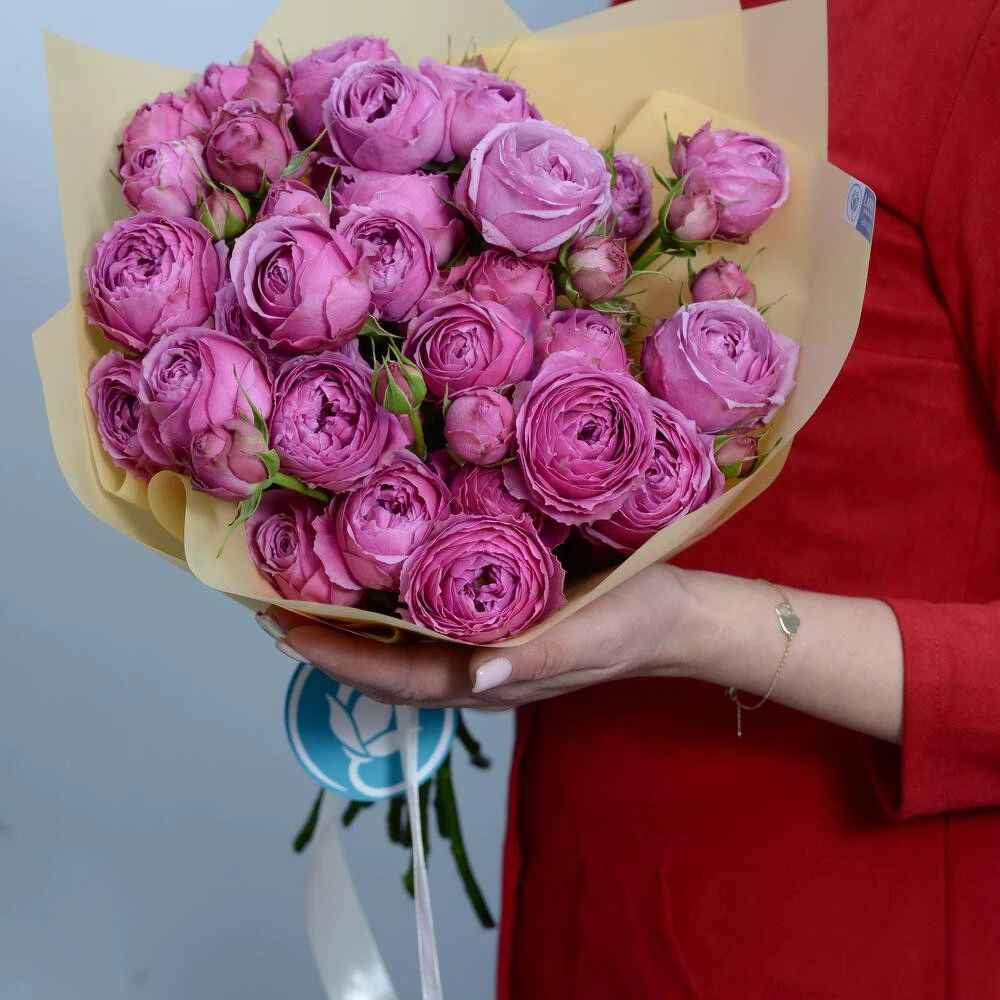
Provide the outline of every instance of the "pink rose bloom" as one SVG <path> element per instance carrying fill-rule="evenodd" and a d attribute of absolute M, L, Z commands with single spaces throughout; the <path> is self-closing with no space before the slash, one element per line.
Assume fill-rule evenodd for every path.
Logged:
<path fill-rule="evenodd" d="M 132 210 L 170 217 L 193 217 L 198 203 L 208 189 L 204 179 L 206 169 L 201 141 L 190 137 L 135 147 L 131 155 L 120 167 L 123 195 Z"/>
<path fill-rule="evenodd" d="M 87 391 L 87 396 L 96 419 L 97 428 L 103 447 L 115 465 L 147 481 L 163 467 L 146 453 L 139 434 L 140 424 L 149 419 L 138 397 L 140 370 L 139 362 L 112 351 L 99 359 L 90 372 Z"/>
<path fill-rule="evenodd" d="M 354 36 L 314 51 L 308 55 L 292 62 L 290 69 L 292 81 L 289 90 L 289 97 L 294 109 L 295 124 L 300 135 L 308 146 L 324 129 L 322 105 L 330 93 L 333 81 L 354 63 L 376 60 L 399 60 L 385 39 L 371 36 Z"/>
<path fill-rule="evenodd" d="M 622 292 L 632 272 L 631 263 L 623 240 L 592 234 L 577 241 L 567 256 L 567 269 L 573 288 L 586 302 L 602 302 L 613 298 Z"/>
<path fill-rule="evenodd" d="M 664 402 L 652 400 L 655 437 L 652 460 L 641 483 L 625 498 L 621 505 L 609 518 L 581 526 L 581 532 L 592 542 L 606 545 L 625 553 L 635 552 L 646 541 L 676 519 L 699 508 L 721 494 L 724 488 L 724 478 L 713 457 L 713 438 L 698 431 L 694 423 Z"/>
<path fill-rule="evenodd" d="M 677 239 L 687 242 L 704 242 L 712 239 L 718 233 L 721 214 L 721 207 L 711 192 L 707 191 L 684 192 L 672 200 L 668 209 L 666 220 L 666 226 Z"/>
<path fill-rule="evenodd" d="M 318 554 L 323 558 L 325 544 L 330 541 L 342 557 L 352 576 L 365 588 L 390 591 L 398 589 L 403 562 L 425 539 L 440 516 L 447 512 L 449 493 L 446 485 L 434 471 L 410 452 L 400 451 L 389 465 L 375 471 L 354 491 L 340 498 L 316 524 Z"/>
<path fill-rule="evenodd" d="M 192 440 L 197 434 L 213 426 L 221 426 L 233 418 L 251 416 L 247 395 L 266 420 L 273 408 L 270 381 L 259 362 L 248 349 L 233 338 L 206 327 L 180 329 L 159 340 L 142 359 L 138 395 L 150 418 L 150 427 L 140 426 L 144 447 L 152 454 L 160 447 L 173 458 L 173 465 L 184 468 L 189 465 Z"/>
<path fill-rule="evenodd" d="M 297 149 L 288 127 L 291 109 L 290 105 L 252 100 L 228 102 L 214 114 L 206 143 L 205 158 L 209 172 L 214 180 L 249 195 L 255 195 L 267 183 L 277 180 Z"/>
<path fill-rule="evenodd" d="M 181 327 L 199 326 L 210 318 L 224 268 L 224 248 L 217 249 L 206 229 L 192 219 L 165 217 L 142 213 L 116 222 L 93 248 L 86 274 L 89 294 L 87 304 L 88 319 L 110 339 L 132 350 L 142 352 L 164 334 Z"/>
<path fill-rule="evenodd" d="M 768 421 L 787 398 L 795 385 L 794 374 L 800 345 L 772 329 L 757 311 L 737 300 L 714 300 L 683 306 L 674 316 L 656 325 L 644 341 L 642 356 L 643 377 L 651 393 L 667 402 L 694 421 L 703 432 L 715 433 L 748 421 Z"/>
<path fill-rule="evenodd" d="M 448 287 L 453 290 L 463 289 L 478 301 L 489 299 L 506 305 L 515 296 L 526 296 L 535 302 L 546 315 L 552 310 L 556 297 L 552 275 L 547 267 L 530 262 L 513 254 L 495 250 L 486 250 L 482 254 L 468 258 L 462 265 L 453 268 L 447 272 Z"/>
<path fill-rule="evenodd" d="M 606 217 L 611 206 L 610 174 L 602 155 L 583 140 L 545 121 L 529 121 L 499 125 L 492 129 L 475 148 L 456 186 L 455 200 L 477 226 L 488 244 L 548 261 L 554 258 L 562 245 L 582 233 L 587 233 Z"/>
<path fill-rule="evenodd" d="M 221 65 L 215 62 L 207 66 L 201 78 L 187 87 L 186 92 L 189 97 L 198 101 L 210 117 L 225 104 L 233 101 L 254 100 L 262 102 L 282 102 L 287 99 L 288 69 L 260 43 L 255 41 L 250 63 Z"/>
<path fill-rule="evenodd" d="M 789 189 L 789 170 L 784 154 L 776 144 L 764 138 L 728 129 L 712 130 L 709 123 L 705 123 L 690 137 L 680 135 L 676 142 L 672 159 L 672 167 L 677 177 L 688 175 L 684 191 L 710 191 L 722 207 L 718 234 L 727 239 L 744 239 L 766 221 L 773 210 L 785 202 Z"/>
<path fill-rule="evenodd" d="M 489 465 L 499 462 L 507 456 L 513 440 L 515 416 L 513 406 L 505 397 L 490 389 L 476 388 L 461 394 L 450 401 L 445 417 L 445 437 L 450 450 L 458 459 L 477 465 Z"/>
<path fill-rule="evenodd" d="M 192 486 L 198 490 L 225 500 L 240 501 L 250 496 L 258 485 L 268 480 L 268 472 L 259 454 L 267 450 L 267 443 L 253 423 L 241 416 L 207 428 L 194 435 L 190 449 L 190 471 Z"/>
<path fill-rule="evenodd" d="M 120 165 L 126 163 L 133 155 L 137 148 L 190 137 L 204 143 L 209 130 L 209 118 L 197 101 L 183 98 L 173 93 L 161 93 L 153 102 L 144 104 L 138 108 L 130 122 L 123 128 L 120 149 Z"/>
<path fill-rule="evenodd" d="M 317 554 L 314 523 L 323 513 L 324 505 L 292 491 L 269 489 L 264 494 L 259 507 L 246 523 L 246 533 L 250 555 L 256 567 L 281 596 L 288 599 L 351 607 L 359 604 L 364 594 L 354 581 L 335 571 L 333 578 Z"/>
<path fill-rule="evenodd" d="M 722 258 L 699 270 L 690 286 L 691 298 L 695 302 L 724 299 L 738 299 L 750 307 L 754 307 L 757 299 L 756 287 L 739 265 Z"/>
<path fill-rule="evenodd" d="M 415 70 L 395 61 L 383 60 L 352 64 L 334 81 L 329 96 L 323 105 L 323 117 L 334 154 L 360 169 L 403 173 L 408 173 L 433 160 L 441 146 L 444 136 L 444 103 L 435 85 Z"/>
<path fill-rule="evenodd" d="M 312 216 L 324 226 L 330 227 L 330 211 L 312 188 L 300 181 L 287 177 L 281 177 L 271 185 L 257 214 L 256 222 L 275 216 Z"/>
<path fill-rule="evenodd" d="M 404 210 L 394 211 L 378 206 L 352 209 L 339 223 L 337 231 L 345 237 L 368 263 L 370 270 L 369 281 L 373 311 L 377 318 L 399 323 L 413 317 L 419 302 L 438 275 L 431 246 L 414 216 Z"/>
<path fill-rule="evenodd" d="M 649 169 L 641 160 L 631 154 L 621 152 L 613 154 L 616 178 L 611 190 L 612 203 L 609 219 L 613 226 L 613 236 L 631 241 L 645 235 L 652 220 L 652 184 Z"/>
<path fill-rule="evenodd" d="M 547 548 L 554 549 L 564 542 L 569 534 L 570 528 L 549 518 L 527 500 L 517 498 L 507 488 L 503 469 L 499 467 L 485 467 L 469 464 L 456 468 L 450 483 L 452 494 L 452 508 L 458 512 L 487 515 L 508 520 L 516 520 L 525 515 L 532 522 Z"/>
<path fill-rule="evenodd" d="M 468 158 L 472 150 L 496 124 L 541 118 L 538 111 L 528 100 L 526 93 L 522 87 L 491 72 L 472 66 L 446 65 L 430 59 L 422 59 L 419 71 L 433 81 L 445 102 L 445 136 L 441 148 L 434 158 L 442 162 L 448 162 L 457 157 Z"/>
<path fill-rule="evenodd" d="M 357 205 L 396 212 L 404 210 L 413 216 L 432 247 L 436 264 L 440 266 L 452 258 L 461 245 L 465 235 L 465 224 L 452 206 L 453 194 L 447 175 L 441 174 L 395 174 L 370 171 L 349 171 L 349 178 L 341 182 L 336 189 L 336 196 L 342 213 Z"/>
<path fill-rule="evenodd" d="M 559 352 L 574 352 L 581 355 L 597 367 L 608 371 L 626 373 L 630 372 L 630 362 L 620 335 L 620 323 L 616 316 L 588 309 L 566 309 L 552 313 L 547 326 L 541 328 L 542 335 L 536 342 L 536 353 L 539 360 Z"/>
<path fill-rule="evenodd" d="M 449 487 L 461 467 L 455 461 L 445 447 L 428 453 L 426 462 Z"/>
<path fill-rule="evenodd" d="M 430 398 L 441 400 L 447 394 L 452 397 L 471 388 L 495 388 L 518 383 L 529 374 L 533 359 L 533 345 L 514 313 L 504 306 L 490 301 L 476 302 L 461 294 L 436 300 L 409 323 L 402 352 L 414 361 L 423 374 Z"/>
<path fill-rule="evenodd" d="M 275 383 L 275 408 L 270 424 L 272 446 L 281 458 L 282 469 L 310 485 L 338 492 L 354 488 L 376 469 L 386 465 L 407 443 L 397 418 L 376 403 L 371 390 L 372 371 L 363 362 L 354 360 L 342 353 L 326 352 L 314 357 L 304 357 L 291 361 L 282 368 Z"/>
<path fill-rule="evenodd" d="M 535 379 L 515 395 L 517 461 L 503 466 L 507 486 L 513 495 L 530 501 L 547 515 L 564 524 L 582 524 L 611 515 L 642 480 L 653 456 L 654 432 L 651 400 L 647 392 L 630 375 L 600 370 L 578 355 L 562 352 L 547 357 Z"/>
<path fill-rule="evenodd" d="M 355 336 L 365 322 L 370 306 L 369 267 L 350 243 L 311 217 L 272 217 L 254 225 L 234 242 L 230 270 L 239 304 L 257 335 L 272 348 L 306 353 L 340 347 Z"/>
<path fill-rule="evenodd" d="M 715 448 L 715 462 L 726 479 L 735 479 L 748 475 L 755 467 L 759 458 L 758 438 L 748 434 L 739 434 L 732 437 L 716 439 Z"/>
<path fill-rule="evenodd" d="M 407 620 L 457 640 L 475 643 L 491 643 L 514 636 L 542 620 L 563 604 L 564 569 L 541 541 L 528 518 L 515 521 L 478 515 L 458 515 L 445 522 L 405 561 L 400 580 L 400 615 Z"/>

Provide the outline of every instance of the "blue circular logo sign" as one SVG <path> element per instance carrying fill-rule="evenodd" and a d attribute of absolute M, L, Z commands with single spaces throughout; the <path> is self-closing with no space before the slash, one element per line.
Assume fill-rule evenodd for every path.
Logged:
<path fill-rule="evenodd" d="M 849 191 L 847 205 L 847 213 L 848 219 L 852 224 L 856 224 L 860 216 L 863 200 L 864 192 L 862 187 L 858 182 L 853 182 Z"/>
<path fill-rule="evenodd" d="M 327 789 L 347 798 L 362 801 L 376 801 L 397 795 L 405 789 L 401 748 L 401 736 L 394 707 L 370 699 L 351 687 L 339 683 L 310 664 L 301 663 L 292 678 L 286 700 L 286 728 L 293 751 L 309 775 Z M 456 732 L 458 718 L 455 709 L 420 709 L 418 715 L 418 782 L 422 783 L 435 773 L 448 754 Z"/>

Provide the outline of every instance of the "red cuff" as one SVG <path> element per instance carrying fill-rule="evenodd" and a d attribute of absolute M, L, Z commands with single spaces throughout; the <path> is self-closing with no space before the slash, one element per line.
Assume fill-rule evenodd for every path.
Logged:
<path fill-rule="evenodd" d="M 891 818 L 904 819 L 955 810 L 1000 806 L 1000 602 L 988 604 L 939 604 L 916 600 L 888 600 L 899 622 L 903 645 L 904 675 L 903 736 L 901 748 L 877 740 L 865 740 L 868 761 L 882 802 Z"/>

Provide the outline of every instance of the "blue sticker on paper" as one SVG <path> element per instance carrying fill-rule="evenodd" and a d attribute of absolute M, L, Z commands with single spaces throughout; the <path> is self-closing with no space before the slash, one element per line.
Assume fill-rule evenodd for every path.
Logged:
<path fill-rule="evenodd" d="M 845 203 L 844 214 L 844 219 L 850 224 L 870 242 L 873 236 L 876 206 L 876 197 L 871 188 L 856 180 L 852 180 Z"/>
<path fill-rule="evenodd" d="M 294 673 L 286 699 L 286 730 L 294 753 L 309 775 L 325 788 L 347 798 L 360 801 L 376 801 L 397 795 L 405 789 L 400 738 L 395 708 L 368 698 L 355 689 L 337 682 L 312 665 L 302 663 Z M 418 782 L 422 783 L 435 773 L 448 755 L 457 729 L 458 715 L 455 709 L 419 709 L 418 716 Z"/>

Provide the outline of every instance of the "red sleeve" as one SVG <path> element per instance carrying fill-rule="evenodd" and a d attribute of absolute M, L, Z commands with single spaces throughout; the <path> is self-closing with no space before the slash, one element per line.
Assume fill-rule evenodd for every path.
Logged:
<path fill-rule="evenodd" d="M 904 644 L 903 748 L 868 744 L 879 793 L 891 815 L 900 819 L 947 811 L 1000 805 L 1000 602 L 943 604 L 911 600 L 889 601 L 897 617 Z M 1000 130 L 996 126 L 1000 104 L 1000 8 L 996 6 L 971 57 L 933 165 L 922 222 L 929 261 L 956 334 L 964 349 L 986 400 L 984 422 L 1000 463 L 1000 230 Z M 1000 549 L 997 538 L 986 538 L 988 560 L 996 581 Z"/>

